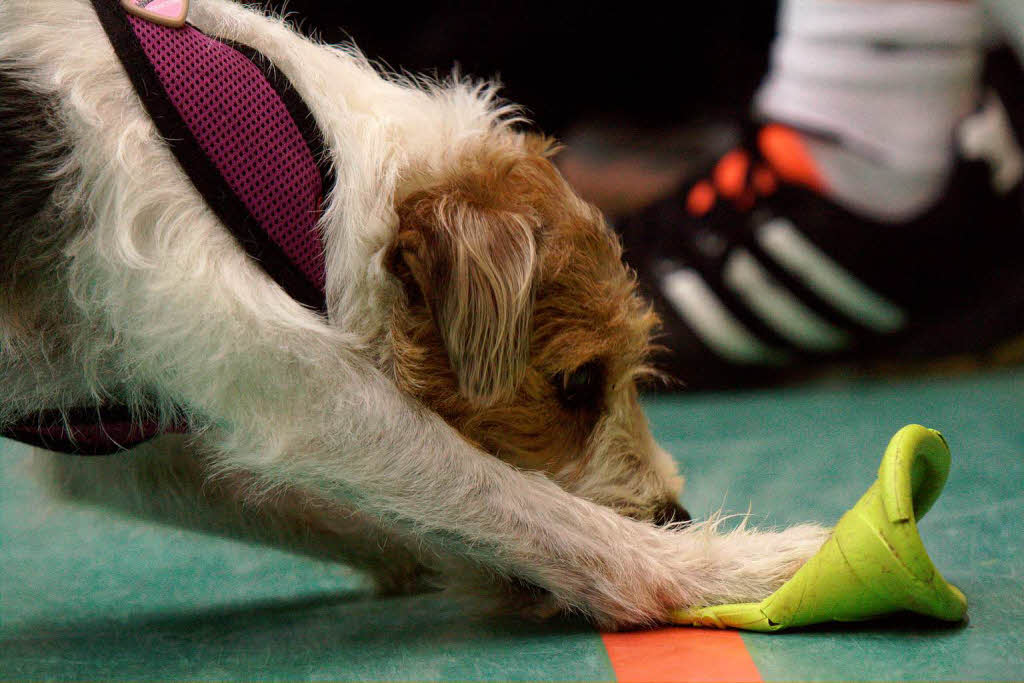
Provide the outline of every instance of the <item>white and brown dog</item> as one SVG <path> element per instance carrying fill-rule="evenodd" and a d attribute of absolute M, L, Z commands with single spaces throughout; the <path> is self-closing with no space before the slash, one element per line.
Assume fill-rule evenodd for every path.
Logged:
<path fill-rule="evenodd" d="M 0 432 L 48 410 L 65 416 L 117 403 L 137 424 L 186 425 L 188 433 L 159 436 L 126 455 L 102 458 L 43 455 L 58 493 L 137 514 L 288 547 L 366 568 L 388 590 L 415 588 L 429 569 L 454 585 L 498 586 L 506 596 L 528 597 L 539 612 L 579 611 L 607 628 L 665 622 L 675 607 L 760 599 L 783 583 L 820 545 L 828 532 L 810 525 L 773 533 L 742 529 L 720 535 L 712 522 L 681 524 L 678 477 L 670 456 L 654 443 L 638 403 L 635 381 L 651 372 L 646 364 L 654 317 L 622 263 L 620 245 L 597 211 L 577 198 L 550 162 L 550 142 L 516 130 L 514 111 L 497 103 L 491 87 L 462 83 L 426 84 L 377 73 L 353 48 L 328 47 L 300 36 L 281 20 L 225 0 L 196 0 L 187 19 L 204 34 L 258 51 L 290 83 L 316 122 L 333 178 L 315 227 L 323 237 L 324 311 L 297 300 L 255 260 L 182 166 L 140 100 L 89 0 L 3 0 L 0 14 Z"/>

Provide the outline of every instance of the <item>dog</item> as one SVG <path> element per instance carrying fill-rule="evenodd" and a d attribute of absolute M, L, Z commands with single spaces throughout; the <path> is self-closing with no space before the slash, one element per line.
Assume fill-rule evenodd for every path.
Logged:
<path fill-rule="evenodd" d="M 142 104 L 88 0 L 4 0 L 0 10 L 0 247 L 0 432 L 46 409 L 61 415 L 114 403 L 124 406 L 133 424 L 154 423 L 165 433 L 124 455 L 96 458 L 39 455 L 54 493 L 137 515 L 288 548 L 364 568 L 384 591 L 418 590 L 434 581 L 480 591 L 537 615 L 578 612 L 606 629 L 666 623 L 677 608 L 761 599 L 785 582 L 821 545 L 829 530 L 810 524 L 764 532 L 744 527 L 720 534 L 715 521 L 689 522 L 677 499 L 682 483 L 672 459 L 653 439 L 638 401 L 637 382 L 652 374 L 649 359 L 656 319 L 622 262 L 620 243 L 597 211 L 576 196 L 552 164 L 553 142 L 525 129 L 516 109 L 499 101 L 494 86 L 460 80 L 438 83 L 381 72 L 351 46 L 328 46 L 300 35 L 283 19 L 224 0 L 195 0 L 187 18 L 201 33 L 255 49 L 291 82 L 320 130 L 333 180 L 315 227 L 323 234 L 324 311 L 297 301 L 248 254 L 182 168 Z"/>

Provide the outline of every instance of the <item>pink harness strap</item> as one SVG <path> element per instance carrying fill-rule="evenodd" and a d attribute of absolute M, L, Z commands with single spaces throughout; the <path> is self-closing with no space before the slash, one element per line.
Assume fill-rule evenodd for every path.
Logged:
<path fill-rule="evenodd" d="M 2 435 L 18 441 L 50 450 L 77 455 L 105 455 L 130 448 L 156 436 L 160 431 L 155 422 L 140 422 L 134 419 L 127 410 L 119 407 L 106 407 L 94 410 L 80 409 L 69 410 L 66 416 L 57 411 L 42 411 L 4 431 Z M 184 429 L 171 429 L 170 432 L 180 432 Z"/>
<path fill-rule="evenodd" d="M 321 313 L 326 312 L 324 247 L 318 224 L 333 180 L 322 136 L 311 114 L 292 86 L 265 57 L 249 47 L 212 38 L 190 25 L 169 26 L 159 17 L 184 8 L 171 0 L 130 0 L 136 5 L 128 15 L 117 0 L 91 0 L 97 14 L 138 95 L 168 147 L 209 206 L 246 251 L 292 298 Z M 105 454 L 123 451 L 160 433 L 158 424 L 139 421 L 118 405 L 104 405 L 67 410 L 67 421 L 59 411 L 43 410 L 4 430 L 1 435 L 50 449 L 75 454 Z M 151 13 L 155 21 L 136 15 Z"/>
<path fill-rule="evenodd" d="M 275 244 L 308 283 L 322 293 L 325 285 L 324 249 L 317 223 L 321 214 L 325 184 L 312 152 L 284 101 L 254 61 L 267 62 L 260 55 L 252 59 L 238 49 L 208 36 L 188 24 L 181 28 L 165 27 L 131 15 L 127 20 L 169 100 L 204 154 L 271 244 Z"/>

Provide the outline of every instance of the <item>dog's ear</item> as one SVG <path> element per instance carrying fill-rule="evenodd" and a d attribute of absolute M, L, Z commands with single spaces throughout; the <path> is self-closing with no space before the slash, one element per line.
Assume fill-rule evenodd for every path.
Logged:
<path fill-rule="evenodd" d="M 528 363 L 537 251 L 534 227 L 527 215 L 501 205 L 500 199 L 484 187 L 459 182 L 449 187 L 416 193 L 398 206 L 399 232 L 388 261 L 394 273 L 426 303 L 438 328 L 463 395 L 475 402 L 487 406 L 508 395 L 517 387 Z"/>

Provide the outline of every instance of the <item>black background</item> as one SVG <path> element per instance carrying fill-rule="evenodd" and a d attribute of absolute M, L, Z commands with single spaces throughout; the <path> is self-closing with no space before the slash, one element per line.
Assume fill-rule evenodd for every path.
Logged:
<path fill-rule="evenodd" d="M 468 3 L 440 2 L 399 5 L 381 2 L 337 3 L 323 0 L 290 0 L 285 7 L 306 31 L 315 30 L 325 41 L 353 40 L 368 56 L 397 70 L 448 75 L 457 63 L 462 73 L 479 77 L 501 77 L 504 97 L 526 106 L 532 118 L 547 132 L 559 134 L 577 120 L 621 122 L 642 128 L 654 129 L 723 113 L 741 117 L 766 67 L 769 45 L 774 32 L 775 1 L 733 0 L 729 2 L 615 3 L 602 7 L 584 2 Z"/>

